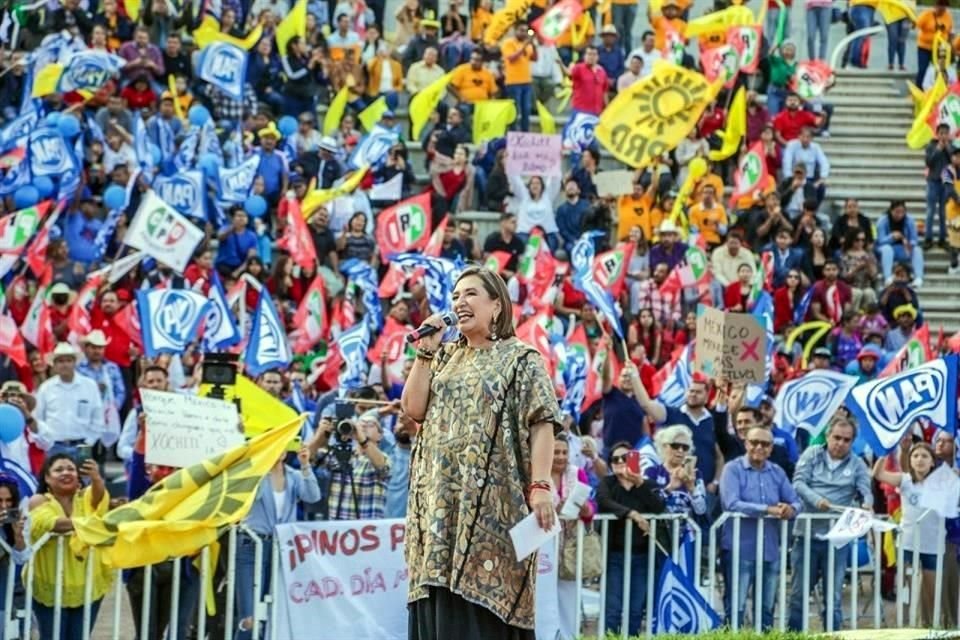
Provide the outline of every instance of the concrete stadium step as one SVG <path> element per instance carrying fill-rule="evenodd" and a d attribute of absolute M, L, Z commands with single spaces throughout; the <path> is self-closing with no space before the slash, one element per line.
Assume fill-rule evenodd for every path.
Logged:
<path fill-rule="evenodd" d="M 908 116 L 904 116 L 896 114 L 887 114 L 861 115 L 848 109 L 834 114 L 830 122 L 831 137 L 842 134 L 836 132 L 838 128 L 842 131 L 847 127 L 854 127 L 868 124 L 872 127 L 892 130 L 905 133 L 912 123 L 912 119 Z"/>
<path fill-rule="evenodd" d="M 842 177 L 880 178 L 909 181 L 911 186 L 923 186 L 925 178 L 922 166 L 910 165 L 894 165 L 890 163 L 877 163 L 869 165 L 861 165 L 843 168 Z M 832 174 L 836 173 L 837 177 L 841 177 L 841 172 L 830 172 Z"/>
<path fill-rule="evenodd" d="M 871 138 L 876 145 L 877 139 L 897 138 L 903 140 L 906 131 L 898 127 L 887 129 L 874 127 L 867 121 L 863 121 L 858 124 L 844 124 L 830 127 L 830 138 Z"/>
<path fill-rule="evenodd" d="M 837 118 L 845 119 L 853 117 L 859 118 L 865 121 L 871 122 L 873 118 L 878 117 L 886 119 L 891 118 L 899 118 L 909 122 L 913 120 L 913 108 L 911 104 L 904 104 L 895 103 L 885 106 L 877 106 L 846 108 L 845 104 L 843 108 L 835 108 L 832 121 L 836 121 Z"/>
<path fill-rule="evenodd" d="M 925 190 L 921 181 L 908 177 L 878 177 L 831 175 L 828 181 L 828 190 L 872 190 L 876 193 L 891 198 L 920 200 L 925 198 Z"/>
<path fill-rule="evenodd" d="M 937 311 L 928 311 L 921 291 L 920 296 L 920 303 L 924 310 L 924 316 L 925 320 L 935 332 L 938 331 L 940 326 L 944 326 L 944 332 L 948 337 L 960 330 L 960 319 L 956 313 Z"/>
<path fill-rule="evenodd" d="M 913 103 L 908 96 L 905 90 L 892 97 L 888 96 L 856 95 L 857 94 L 835 94 L 831 91 L 826 94 L 825 101 L 831 104 L 838 110 L 841 108 L 850 107 L 858 108 L 862 107 L 869 108 L 899 107 L 906 106 L 912 108 Z"/>
<path fill-rule="evenodd" d="M 865 162 L 863 158 L 855 155 L 840 155 L 824 150 L 831 164 L 831 173 L 837 175 L 844 174 L 857 169 L 870 170 L 879 169 L 881 173 L 896 173 L 900 175 L 916 175 L 923 170 L 922 160 L 910 157 L 890 158 L 888 163 L 874 162 Z"/>
<path fill-rule="evenodd" d="M 832 161 L 836 157 L 851 157 L 860 158 L 864 165 L 901 159 L 909 161 L 917 160 L 922 166 L 924 159 L 924 149 L 911 149 L 904 145 L 877 144 L 875 141 L 872 147 L 851 142 L 851 138 L 830 138 L 816 138 L 817 142 Z"/>
<path fill-rule="evenodd" d="M 905 141 L 906 129 L 901 129 L 896 135 L 882 138 L 882 140 L 878 140 L 878 136 L 870 135 L 864 131 L 853 134 L 848 131 L 835 135 L 831 128 L 831 138 L 816 138 L 817 142 L 821 144 L 826 152 L 828 148 L 843 146 L 852 152 L 857 151 L 864 153 L 864 157 L 883 157 L 883 153 L 889 150 L 895 153 L 913 151 L 922 154 L 922 150 L 912 150 L 907 147 Z"/>
<path fill-rule="evenodd" d="M 851 78 L 858 79 L 865 79 L 877 77 L 882 77 L 894 79 L 907 79 L 912 78 L 915 74 L 909 71 L 887 70 L 881 68 L 871 69 L 864 69 L 847 67 L 835 70 L 835 75 L 838 80 Z"/>
<path fill-rule="evenodd" d="M 956 276 L 947 276 L 953 278 L 953 284 L 931 284 L 926 276 L 924 279 L 923 292 L 930 298 L 945 304 L 948 303 L 952 304 L 955 311 L 960 305 L 960 290 L 957 286 L 960 282 L 960 277 Z"/>
<path fill-rule="evenodd" d="M 831 96 L 867 96 L 881 98 L 895 98 L 901 95 L 901 90 L 896 87 L 894 83 L 890 82 L 882 85 L 865 84 L 857 85 L 844 85 L 839 83 L 827 93 L 828 103 Z"/>

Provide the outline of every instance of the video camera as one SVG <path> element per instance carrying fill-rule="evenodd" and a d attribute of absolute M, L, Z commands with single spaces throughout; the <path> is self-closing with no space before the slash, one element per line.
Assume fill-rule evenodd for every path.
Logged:
<path fill-rule="evenodd" d="M 201 383 L 210 385 L 211 389 L 208 397 L 221 400 L 226 400 L 226 388 L 235 386 L 237 380 L 239 355 L 230 353 L 206 353 L 204 357 L 201 370 Z M 240 398 L 233 398 L 239 412 L 240 410 Z"/>
<path fill-rule="evenodd" d="M 327 460 L 332 471 L 352 471 L 351 461 L 354 450 L 353 443 L 355 428 L 355 409 L 352 403 L 338 400 L 335 405 L 335 426 L 329 441 L 329 449 L 332 457 Z"/>

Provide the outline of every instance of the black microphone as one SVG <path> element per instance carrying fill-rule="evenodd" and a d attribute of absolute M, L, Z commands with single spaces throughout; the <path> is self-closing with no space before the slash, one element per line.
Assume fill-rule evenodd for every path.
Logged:
<path fill-rule="evenodd" d="M 420 339 L 434 334 L 444 329 L 432 325 L 424 324 L 406 336 L 406 342 L 412 343 Z M 456 323 L 457 319 L 456 315 L 452 312 L 447 312 L 439 316 L 446 327 L 452 326 Z"/>

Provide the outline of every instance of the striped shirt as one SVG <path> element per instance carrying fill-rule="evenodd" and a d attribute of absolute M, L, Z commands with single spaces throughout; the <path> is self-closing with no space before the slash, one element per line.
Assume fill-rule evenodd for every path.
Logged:
<path fill-rule="evenodd" d="M 328 503 L 328 507 L 331 520 L 359 520 L 382 519 L 385 513 L 387 486 L 391 470 L 390 459 L 386 457 L 386 464 L 378 470 L 366 455 L 355 453 L 352 462 L 352 478 L 348 472 L 336 471 L 332 472 Z"/>

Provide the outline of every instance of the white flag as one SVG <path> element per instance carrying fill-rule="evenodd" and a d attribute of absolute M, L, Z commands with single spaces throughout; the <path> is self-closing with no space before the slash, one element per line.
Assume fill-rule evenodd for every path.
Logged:
<path fill-rule="evenodd" d="M 944 518 L 958 518 L 958 500 L 960 500 L 960 479 L 950 466 L 943 464 L 929 474 L 922 484 L 922 489 L 919 500 L 919 508 L 931 509 Z"/>
<path fill-rule="evenodd" d="M 124 239 L 125 244 L 145 252 L 154 258 L 181 273 L 184 271 L 197 247 L 204 237 L 204 233 L 184 216 L 162 200 L 152 191 L 147 191 L 132 221 Z"/>
<path fill-rule="evenodd" d="M 828 532 L 822 535 L 822 539 L 830 541 L 835 548 L 841 547 L 867 534 L 872 530 L 885 531 L 897 528 L 893 524 L 876 518 L 868 511 L 851 507 L 844 510 L 839 518 Z"/>

